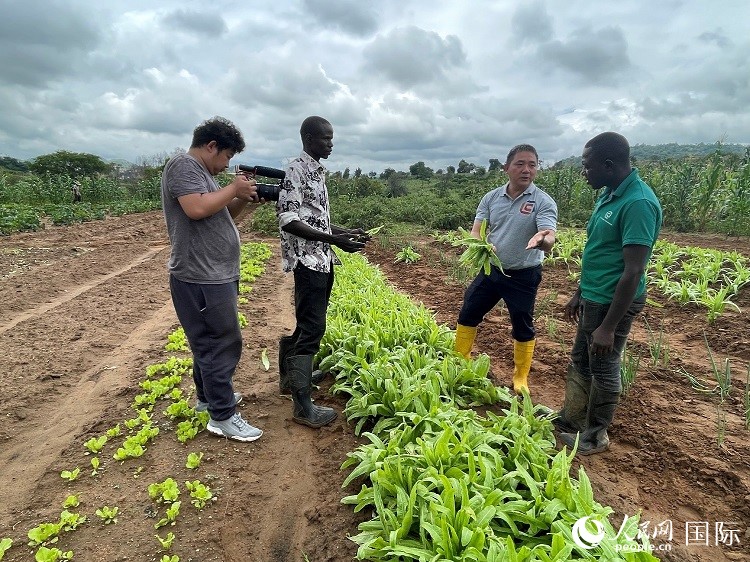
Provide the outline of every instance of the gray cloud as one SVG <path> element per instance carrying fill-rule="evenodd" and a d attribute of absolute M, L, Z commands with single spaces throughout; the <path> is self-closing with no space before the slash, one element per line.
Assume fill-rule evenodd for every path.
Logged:
<path fill-rule="evenodd" d="M 401 88 L 406 89 L 422 84 L 446 79 L 451 72 L 463 68 L 468 63 L 459 38 L 454 35 L 448 35 L 444 39 L 437 33 L 410 26 L 395 28 L 385 34 L 379 36 L 362 51 L 365 62 L 365 68 L 390 81 Z"/>
<path fill-rule="evenodd" d="M 698 40 L 706 43 L 713 44 L 722 49 L 732 46 L 732 42 L 730 38 L 725 35 L 721 28 L 717 28 L 715 31 L 709 32 L 705 32 L 698 35 Z"/>
<path fill-rule="evenodd" d="M 162 25 L 167 33 L 178 31 L 183 32 L 192 32 L 209 37 L 217 37 L 222 35 L 227 32 L 228 28 L 222 16 L 216 13 L 201 11 L 179 9 L 168 13 L 162 16 L 161 21 Z"/>
<path fill-rule="evenodd" d="M 546 6 L 539 0 L 530 3 L 519 5 L 516 9 L 511 19 L 511 24 L 512 41 L 519 44 L 530 43 L 543 43 L 552 40 L 553 36 L 553 23 L 552 19 L 548 13 Z"/>
<path fill-rule="evenodd" d="M 357 0 L 341 0 L 334 2 L 327 0 L 304 0 L 305 13 L 312 17 L 319 24 L 325 27 L 337 29 L 355 36 L 366 36 L 375 32 L 378 27 L 378 16 L 376 12 L 377 7 L 376 3 L 364 2 Z"/>
<path fill-rule="evenodd" d="M 608 27 L 597 30 L 579 29 L 573 32 L 566 41 L 557 40 L 551 41 L 539 47 L 539 57 L 547 67 L 568 71 L 578 78 L 594 84 L 606 83 L 621 76 L 631 65 L 628 55 L 628 45 L 621 27 Z"/>
<path fill-rule="evenodd" d="M 12 0 L 3 4 L 3 16 L 0 20 L 0 65 L 3 82 L 24 86 L 39 87 L 80 67 L 81 61 L 101 40 L 101 33 L 85 11 L 54 0 L 38 0 L 20 1 Z"/>

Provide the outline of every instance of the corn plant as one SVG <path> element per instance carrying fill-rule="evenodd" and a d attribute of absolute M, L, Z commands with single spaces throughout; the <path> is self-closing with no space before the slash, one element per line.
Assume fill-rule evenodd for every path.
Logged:
<path fill-rule="evenodd" d="M 729 358 L 725 358 L 723 366 L 719 366 L 716 361 L 710 348 L 705 332 L 703 334 L 707 349 L 713 375 L 717 383 L 715 391 L 719 396 L 720 403 L 722 403 L 728 398 L 731 391 L 731 368 Z"/>
<path fill-rule="evenodd" d="M 649 351 L 652 361 L 652 367 L 657 367 L 660 362 L 664 368 L 668 366 L 670 358 L 670 352 L 669 341 L 665 338 L 665 334 L 663 328 L 663 324 L 660 324 L 659 334 L 654 334 L 647 320 L 644 315 L 643 320 L 647 330 L 648 336 L 648 345 Z"/>
<path fill-rule="evenodd" d="M 641 358 L 640 352 L 634 353 L 630 347 L 627 347 L 623 352 L 623 359 L 621 362 L 620 370 L 622 386 L 622 391 L 623 395 L 627 395 L 629 391 L 632 387 L 635 381 Z"/>
<path fill-rule="evenodd" d="M 717 417 L 716 422 L 716 427 L 717 443 L 718 447 L 722 447 L 726 437 L 727 425 L 726 414 L 723 409 L 720 402 L 716 406 Z"/>

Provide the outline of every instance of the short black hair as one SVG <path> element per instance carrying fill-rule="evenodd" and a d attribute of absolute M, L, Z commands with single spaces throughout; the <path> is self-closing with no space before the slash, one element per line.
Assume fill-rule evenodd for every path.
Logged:
<path fill-rule="evenodd" d="M 602 161 L 609 159 L 614 163 L 623 166 L 630 166 L 630 147 L 626 138 L 620 134 L 613 132 L 604 132 L 594 137 L 587 142 L 585 147 L 590 148 L 593 154 Z"/>
<path fill-rule="evenodd" d="M 237 127 L 230 121 L 225 118 L 217 116 L 203 122 L 194 129 L 191 148 L 196 148 L 204 146 L 215 140 L 218 150 L 230 149 L 236 154 L 242 152 L 245 147 L 245 142 L 241 133 Z"/>
<path fill-rule="evenodd" d="M 532 145 L 528 144 L 520 144 L 513 147 L 509 152 L 507 156 L 505 164 L 510 164 L 515 155 L 520 152 L 532 152 L 535 156 L 538 163 L 539 157 L 537 151 Z"/>
<path fill-rule="evenodd" d="M 330 125 L 330 122 L 324 118 L 319 116 L 310 116 L 305 118 L 300 127 L 300 134 L 303 140 L 304 140 L 305 135 L 309 134 L 313 136 L 319 135 L 325 125 Z"/>

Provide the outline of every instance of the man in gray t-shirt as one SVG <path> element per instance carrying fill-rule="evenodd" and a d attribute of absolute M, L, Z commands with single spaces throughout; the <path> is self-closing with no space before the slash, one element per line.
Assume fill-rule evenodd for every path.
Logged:
<path fill-rule="evenodd" d="M 220 188 L 213 177 L 226 169 L 231 158 L 246 147 L 241 132 L 230 122 L 218 116 L 195 127 L 191 146 L 187 153 L 174 156 L 164 167 L 161 183 L 163 211 L 172 248 L 168 266 L 173 304 L 193 354 L 193 374 L 197 398 L 196 411 L 208 411 L 210 419 L 206 428 L 212 433 L 240 441 L 255 441 L 263 432 L 247 423 L 235 409 L 242 397 L 233 390 L 232 378 L 241 355 L 242 345 L 237 306 L 240 252 L 240 238 L 234 220 L 250 201 L 258 202 L 256 182 L 239 175 L 227 186 Z"/>
<path fill-rule="evenodd" d="M 509 178 L 508 183 L 485 194 L 478 206 L 471 234 L 478 238 L 483 220 L 487 222 L 487 239 L 494 247 L 503 269 L 493 266 L 488 276 L 482 270 L 465 293 L 464 300 L 457 322 L 455 350 L 469 358 L 478 326 L 490 310 L 502 299 L 508 308 L 514 343 L 514 363 L 513 386 L 516 393 L 528 392 L 528 380 L 535 344 L 535 332 L 533 324 L 533 312 L 537 290 L 541 280 L 541 266 L 545 252 L 551 250 L 554 243 L 557 218 L 557 205 L 550 196 L 533 183 L 538 168 L 538 155 L 534 146 L 523 144 L 512 148 L 503 167 Z"/>

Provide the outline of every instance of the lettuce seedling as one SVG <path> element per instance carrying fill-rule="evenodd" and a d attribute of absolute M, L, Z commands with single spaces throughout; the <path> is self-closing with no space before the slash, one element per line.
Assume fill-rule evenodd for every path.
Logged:
<path fill-rule="evenodd" d="M 170 532 L 162 539 L 159 535 L 155 535 L 161 546 L 164 550 L 168 550 L 171 546 L 175 538 L 174 533 Z"/>
<path fill-rule="evenodd" d="M 96 514 L 103 520 L 104 524 L 117 523 L 117 516 L 119 512 L 119 507 L 113 507 L 111 508 L 105 505 L 101 508 L 96 510 Z"/>
<path fill-rule="evenodd" d="M 76 480 L 78 477 L 80 473 L 80 468 L 75 468 L 75 469 L 71 471 L 67 470 L 63 470 L 60 475 L 61 477 L 62 478 L 70 482 Z"/>
<path fill-rule="evenodd" d="M 186 468 L 191 469 L 195 469 L 199 467 L 202 459 L 204 455 L 202 452 L 196 453 L 193 452 L 188 454 L 186 464 Z"/>
<path fill-rule="evenodd" d="M 186 481 L 185 484 L 190 493 L 192 499 L 191 502 L 196 508 L 201 509 L 205 507 L 206 503 L 214 498 L 214 497 L 209 487 L 205 485 L 198 480 L 193 481 Z"/>
<path fill-rule="evenodd" d="M 49 548 L 41 546 L 35 554 L 35 558 L 36 562 L 56 562 L 62 560 L 72 560 L 73 556 L 73 551 L 64 552 L 56 548 Z"/>

